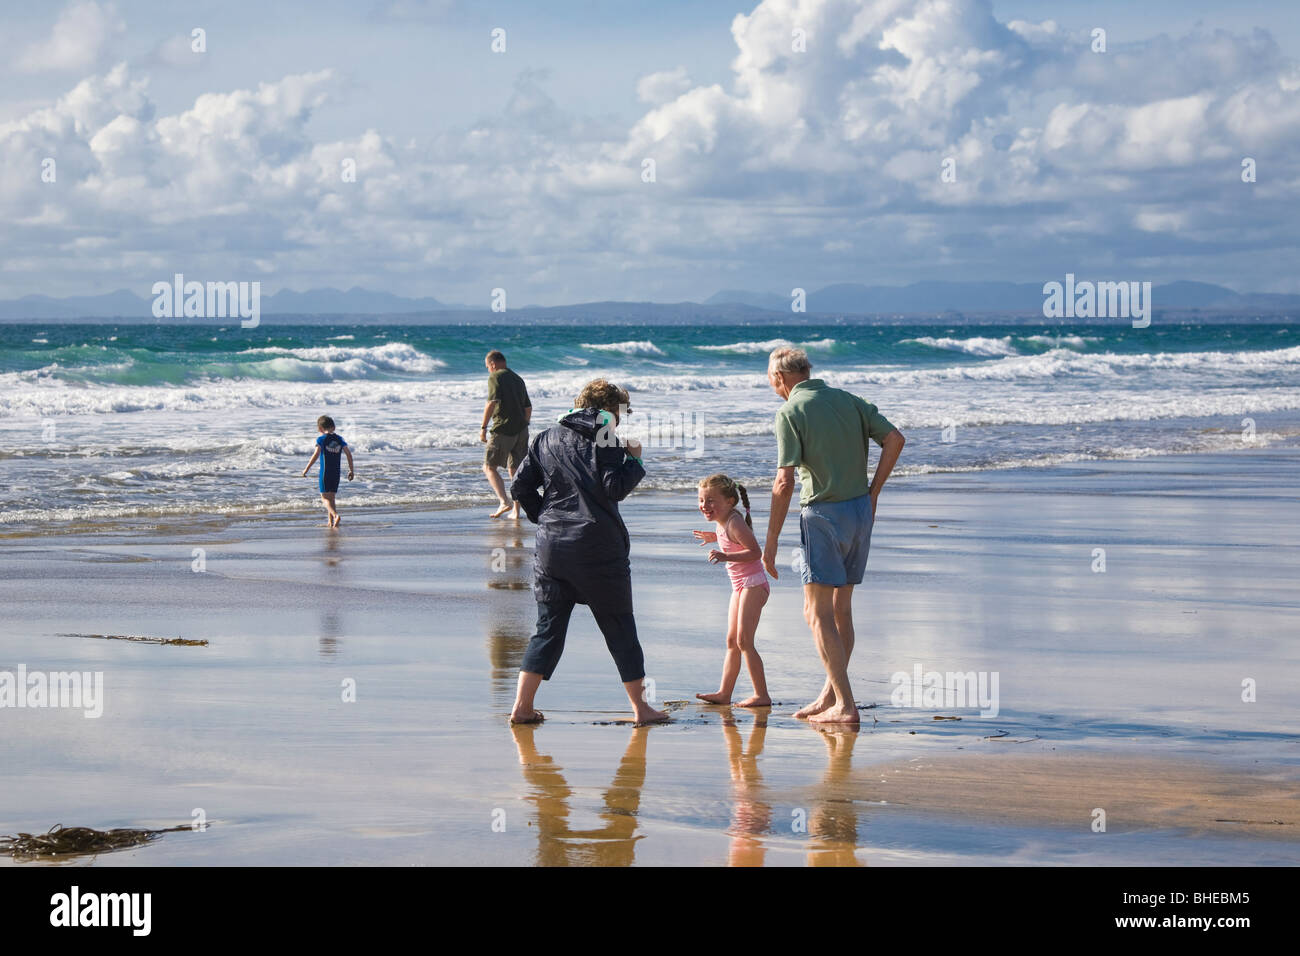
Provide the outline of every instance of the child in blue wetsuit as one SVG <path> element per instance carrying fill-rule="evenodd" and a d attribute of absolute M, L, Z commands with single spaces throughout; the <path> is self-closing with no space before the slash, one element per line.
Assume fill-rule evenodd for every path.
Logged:
<path fill-rule="evenodd" d="M 341 458 L 346 455 L 349 466 L 347 477 L 350 481 L 354 477 L 352 452 L 344 439 L 335 433 L 335 424 L 332 418 L 322 415 L 317 422 L 319 436 L 312 456 L 302 474 L 305 478 L 313 463 L 320 457 L 319 488 L 322 500 L 328 511 L 327 527 L 334 528 L 339 526 L 340 518 L 334 501 L 340 480 Z"/>

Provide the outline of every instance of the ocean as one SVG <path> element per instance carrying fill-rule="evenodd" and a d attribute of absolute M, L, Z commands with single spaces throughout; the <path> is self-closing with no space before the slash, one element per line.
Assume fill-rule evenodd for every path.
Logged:
<path fill-rule="evenodd" d="M 872 401 L 909 439 L 897 476 L 1067 464 L 1074 461 L 1231 450 L 1294 442 L 1300 434 L 1300 329 L 1289 322 L 1162 323 L 1159 315 L 1146 330 L 1128 324 L 860 324 L 556 325 L 281 324 L 270 318 L 253 330 L 234 323 L 183 324 L 0 324 L 0 522 L 8 533 L 45 532 L 172 517 L 301 512 L 318 508 L 314 477 L 299 477 L 316 440 L 315 418 L 329 413 L 354 451 L 358 478 L 340 488 L 340 506 L 438 507 L 490 502 L 477 435 L 485 394 L 484 354 L 497 347 L 526 380 L 534 406 L 534 432 L 567 411 L 584 382 L 602 375 L 632 392 L 628 427 L 646 441 L 647 488 L 682 492 L 690 509 L 696 480 L 722 470 L 763 493 L 773 476 L 775 448 L 770 426 L 779 401 L 765 380 L 766 354 L 780 343 L 806 348 L 817 376 Z"/>

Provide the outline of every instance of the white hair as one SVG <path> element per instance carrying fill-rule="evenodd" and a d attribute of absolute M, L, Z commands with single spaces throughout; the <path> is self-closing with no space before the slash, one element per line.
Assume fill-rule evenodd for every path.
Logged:
<path fill-rule="evenodd" d="M 811 371 L 812 365 L 805 351 L 801 349 L 790 347 L 779 347 L 770 352 L 769 363 L 769 370 L 795 375 L 808 375 Z"/>

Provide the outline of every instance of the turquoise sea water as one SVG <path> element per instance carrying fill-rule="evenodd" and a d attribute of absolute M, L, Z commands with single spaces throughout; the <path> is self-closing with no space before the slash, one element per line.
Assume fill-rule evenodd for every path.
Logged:
<path fill-rule="evenodd" d="M 237 514 L 314 508 L 313 483 L 298 476 L 310 453 L 318 414 L 330 413 L 357 455 L 358 479 L 343 490 L 345 504 L 422 505 L 466 503 L 486 496 L 477 431 L 485 389 L 484 353 L 499 347 L 528 383 L 540 426 L 565 410 L 585 381 L 602 375 L 632 390 L 633 412 L 626 425 L 645 442 L 651 459 L 647 487 L 688 489 L 702 475 L 721 469 L 751 483 L 770 480 L 773 454 L 770 421 L 779 402 L 765 381 L 766 354 L 782 343 L 806 348 L 819 375 L 874 402 L 910 439 L 900 474 L 1043 465 L 1078 460 L 1234 449 L 1291 441 L 1300 429 L 1300 330 L 1287 323 L 1162 324 L 1158 317 L 1147 330 L 1114 325 L 792 323 L 788 325 L 375 325 L 340 321 L 331 325 L 260 325 L 8 324 L 0 328 L 0 522 L 14 530 L 126 518 L 214 512 Z"/>

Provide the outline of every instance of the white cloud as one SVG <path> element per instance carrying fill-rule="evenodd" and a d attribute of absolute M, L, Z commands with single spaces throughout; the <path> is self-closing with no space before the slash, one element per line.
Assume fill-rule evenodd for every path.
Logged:
<path fill-rule="evenodd" d="M 93 68 L 99 61 L 108 43 L 115 35 L 123 32 L 125 27 L 112 4 L 101 4 L 92 0 L 82 0 L 65 8 L 54 25 L 50 37 L 29 47 L 17 60 L 16 67 L 25 72 L 62 71 L 83 71 Z"/>
<path fill-rule="evenodd" d="M 175 267 L 275 276 L 294 286 L 372 284 L 482 302 L 491 285 L 517 283 L 510 300 L 699 295 L 737 279 L 761 287 L 853 280 L 904 281 L 939 263 L 971 273 L 1040 268 L 1047 273 L 1129 258 L 1163 262 L 1169 273 L 1223 278 L 1242 263 L 1267 270 L 1260 249 L 1294 250 L 1300 176 L 1300 73 L 1265 35 L 1193 34 L 1090 51 L 1091 37 L 1047 23 L 999 23 L 981 0 L 768 0 L 731 24 L 736 46 L 731 82 L 694 86 L 683 67 L 642 76 L 635 90 L 649 108 L 630 128 L 572 115 L 547 95 L 545 72 L 522 72 L 501 111 L 466 128 L 437 131 L 424 142 L 393 144 L 380 128 L 329 141 L 313 136 L 311 119 L 347 82 L 330 70 L 287 76 L 251 89 L 207 93 L 182 110 L 157 118 L 143 81 L 122 65 L 83 81 L 54 104 L 0 125 L 0 213 L 22 225 L 22 241 L 0 238 L 0 261 L 43 261 L 48 275 L 109 277 Z M 1242 155 L 1259 160 L 1260 184 L 1245 186 L 1236 177 Z M 58 158 L 59 184 L 40 182 L 41 157 Z M 941 181 L 941 162 L 953 158 L 957 181 Z M 355 184 L 339 175 L 344 160 L 356 161 Z M 646 158 L 656 160 L 656 181 L 641 181 Z M 805 53 L 791 43 L 796 27 L 808 37 Z M 1251 188 L 1268 202 L 1244 204 Z"/>
<path fill-rule="evenodd" d="M 656 72 L 642 77 L 637 84 L 637 96 L 640 101 L 654 105 L 658 105 L 675 98 L 691 88 L 691 82 L 686 68 L 680 66 L 673 70 Z"/>

